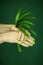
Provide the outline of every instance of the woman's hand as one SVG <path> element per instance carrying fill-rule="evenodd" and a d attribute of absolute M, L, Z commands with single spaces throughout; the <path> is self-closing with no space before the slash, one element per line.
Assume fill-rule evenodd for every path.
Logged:
<path fill-rule="evenodd" d="M 30 35 L 30 37 L 28 38 L 20 31 L 13 25 L 9 25 L 8 27 L 8 25 L 4 27 L 8 30 L 5 31 L 7 32 L 0 34 L 0 43 L 6 42 L 15 43 L 19 44 L 25 47 L 33 46 L 33 45 L 35 42 L 34 38 Z M 28 34 L 30 34 L 29 31 Z M 7 29 L 7 28 L 8 28 L 9 29 Z"/>

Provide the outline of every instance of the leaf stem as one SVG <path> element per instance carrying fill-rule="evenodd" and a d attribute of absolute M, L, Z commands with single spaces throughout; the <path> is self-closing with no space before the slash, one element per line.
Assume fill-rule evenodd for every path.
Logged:
<path fill-rule="evenodd" d="M 17 44 L 18 48 L 18 50 L 21 54 L 22 51 L 21 48 L 19 44 Z"/>

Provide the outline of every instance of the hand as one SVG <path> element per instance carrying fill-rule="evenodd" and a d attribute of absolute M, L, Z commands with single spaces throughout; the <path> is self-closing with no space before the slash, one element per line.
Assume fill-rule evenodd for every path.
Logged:
<path fill-rule="evenodd" d="M 0 34 L 0 43 L 6 42 L 15 43 L 19 44 L 25 47 L 33 46 L 34 42 L 35 42 L 34 38 L 30 35 L 30 37 L 28 38 L 20 31 L 13 25 L 9 26 L 7 24 L 7 26 L 9 29 L 10 30 L 4 33 Z M 28 34 L 30 34 L 29 31 Z"/>

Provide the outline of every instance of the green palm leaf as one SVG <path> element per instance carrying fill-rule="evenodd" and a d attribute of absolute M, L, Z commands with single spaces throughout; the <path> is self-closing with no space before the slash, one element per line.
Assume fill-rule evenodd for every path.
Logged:
<path fill-rule="evenodd" d="M 32 12 L 27 12 L 23 14 L 18 21 L 18 24 L 21 20 L 22 21 Z"/>
<path fill-rule="evenodd" d="M 23 27 L 29 29 L 30 29 L 30 26 L 26 24 L 23 24 L 23 21 L 22 24 L 19 26 L 22 26 L 23 29 Z"/>
<path fill-rule="evenodd" d="M 26 24 L 25 24 L 21 24 L 21 26 L 20 24 L 21 28 L 28 31 L 29 28 L 29 31 L 35 35 L 36 37 L 37 33 L 36 35 L 35 31 L 31 30 L 29 25 L 28 27 Z M 22 23 L 23 23 L 23 22 L 22 21 Z M 25 27 L 24 28 L 24 26 L 25 26 Z"/>
<path fill-rule="evenodd" d="M 24 31 L 25 33 L 25 30 L 29 31 L 30 30 L 30 26 L 26 24 L 25 24 L 22 22 L 23 23 L 18 26 L 20 28 L 21 27 Z"/>
<path fill-rule="evenodd" d="M 25 31 L 26 30 L 28 31 L 30 30 L 30 26 L 27 26 L 27 25 L 26 26 L 24 24 L 19 25 L 18 27 L 20 28 L 21 27 L 23 29 L 24 32 L 23 33 L 25 33 L 26 31 Z M 27 27 L 26 26 L 27 26 Z M 21 30 L 20 31 L 21 31 Z"/>
<path fill-rule="evenodd" d="M 29 19 L 38 19 L 32 16 L 29 16 L 25 17 L 27 16 L 24 17 L 19 19 L 17 24 L 24 21 L 24 20 Z M 29 24 L 34 25 L 34 24 L 29 22 Z"/>
<path fill-rule="evenodd" d="M 27 17 L 22 18 L 23 20 L 28 19 L 38 19 L 36 17 L 32 16 L 25 16 Z"/>
<path fill-rule="evenodd" d="M 18 48 L 18 51 L 21 52 L 22 52 L 21 48 L 19 44 L 17 44 Z"/>
<path fill-rule="evenodd" d="M 27 33 L 25 29 L 21 27 L 17 28 L 26 36 L 29 37 L 31 35 L 27 34 Z"/>
<path fill-rule="evenodd" d="M 21 9 L 20 9 L 17 14 L 15 20 L 15 25 L 16 25 L 19 19 L 21 13 Z"/>
<path fill-rule="evenodd" d="M 36 36 L 37 35 L 35 31 L 31 30 L 28 30 Z"/>
<path fill-rule="evenodd" d="M 22 24 L 30 25 L 34 25 L 32 22 L 28 21 L 23 21 L 19 23 L 19 25 Z"/>
<path fill-rule="evenodd" d="M 37 18 L 33 16 L 29 16 L 25 18 L 32 19 L 37 19 Z"/>
<path fill-rule="evenodd" d="M 31 12 L 27 12 L 23 14 L 20 18 L 20 20 L 28 16 Z"/>
<path fill-rule="evenodd" d="M 23 9 L 19 9 L 19 10 L 16 16 L 15 20 L 15 24 L 18 29 L 27 37 L 29 37 L 31 35 L 26 32 L 27 31 L 28 31 L 34 34 L 35 35 L 37 34 L 32 30 L 30 29 L 30 25 L 34 25 L 35 24 L 29 21 L 25 21 L 28 19 L 30 20 L 31 19 L 38 19 L 33 16 L 27 16 L 32 12 L 25 12 L 20 18 L 21 10 Z M 20 53 L 21 51 L 21 49 L 19 44 L 18 43 L 18 49 Z"/>

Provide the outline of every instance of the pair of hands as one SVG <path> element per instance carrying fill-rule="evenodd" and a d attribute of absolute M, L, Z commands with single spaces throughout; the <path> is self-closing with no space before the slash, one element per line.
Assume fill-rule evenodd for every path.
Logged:
<path fill-rule="evenodd" d="M 16 25 L 8 25 L 2 24 L 4 25 L 0 24 L 0 44 L 4 42 L 16 43 L 21 45 L 25 47 L 33 46 L 33 45 L 35 42 L 34 38 L 33 38 L 29 32 L 27 33 L 30 34 L 29 38 L 28 38 L 19 30 L 14 26 Z"/>

